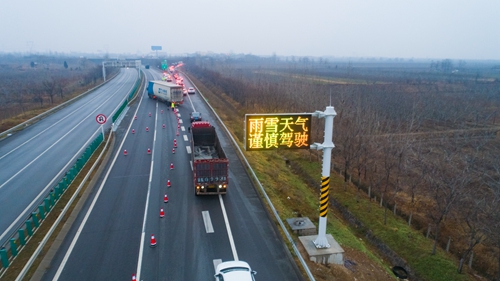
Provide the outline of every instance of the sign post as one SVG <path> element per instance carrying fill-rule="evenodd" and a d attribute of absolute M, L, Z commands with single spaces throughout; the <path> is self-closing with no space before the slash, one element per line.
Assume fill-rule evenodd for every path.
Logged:
<path fill-rule="evenodd" d="M 336 114 L 333 106 L 327 106 L 325 111 L 316 111 L 312 113 L 257 114 L 245 114 L 245 148 L 247 151 L 260 150 L 267 150 L 279 148 L 288 149 L 310 149 L 323 150 L 323 156 L 320 200 L 319 225 L 318 234 L 316 238 L 313 242 L 317 249 L 329 249 L 330 245 L 326 236 L 327 216 L 329 204 L 329 193 L 330 177 L 331 157 L 332 149 L 335 147 L 333 141 L 333 120 Z M 311 122 L 311 117 L 325 118 L 324 142 L 321 144 L 318 143 L 310 144 Z"/>
<path fill-rule="evenodd" d="M 103 114 L 98 114 L 96 117 L 96 119 L 97 123 L 101 125 L 101 128 L 103 137 L 104 137 L 104 133 L 103 124 L 105 124 L 107 120 L 107 117 Z"/>
<path fill-rule="evenodd" d="M 321 144 L 317 143 L 311 144 L 311 149 L 323 150 L 323 159 L 321 183 L 320 204 L 320 213 L 318 235 L 314 243 L 317 249 L 330 248 L 326 235 L 327 216 L 329 203 L 330 165 L 331 167 L 331 150 L 335 147 L 332 140 L 333 134 L 333 120 L 336 115 L 336 113 L 333 106 L 327 106 L 325 112 L 317 111 L 312 115 L 319 118 L 325 118 L 324 142 Z"/>

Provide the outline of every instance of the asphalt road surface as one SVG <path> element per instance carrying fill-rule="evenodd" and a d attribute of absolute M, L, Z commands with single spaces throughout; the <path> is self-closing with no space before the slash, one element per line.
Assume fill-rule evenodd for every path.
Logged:
<path fill-rule="evenodd" d="M 186 96 L 184 104 L 179 106 L 180 128 L 177 136 L 177 117 L 166 104 L 149 99 L 144 92 L 139 100 L 128 111 L 116 134 L 117 139 L 112 157 L 73 226 L 44 276 L 43 280 L 131 280 L 133 274 L 137 274 L 137 280 L 214 280 L 215 267 L 218 262 L 234 260 L 247 261 L 257 273 L 256 280 L 302 280 L 302 277 L 252 185 L 232 146 L 198 94 Z M 189 113 L 194 110 L 201 112 L 204 119 L 216 126 L 223 147 L 230 161 L 230 176 L 227 194 L 222 196 L 195 196 L 189 150 Z M 160 72 L 145 69 L 147 79 L 159 79 Z M 155 236 L 157 247 L 150 247 L 151 234 Z M 174 154 L 172 150 L 175 138 L 178 144 Z M 160 208 L 164 209 L 165 217 L 160 218 Z M 169 203 L 164 203 L 164 194 L 168 195 Z M 172 187 L 166 186 L 169 179 Z M 147 153 L 149 147 L 152 154 Z M 186 80 L 186 87 L 190 86 Z"/>

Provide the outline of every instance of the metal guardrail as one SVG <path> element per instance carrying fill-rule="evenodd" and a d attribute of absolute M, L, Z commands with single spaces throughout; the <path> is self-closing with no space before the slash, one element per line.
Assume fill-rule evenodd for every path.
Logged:
<path fill-rule="evenodd" d="M 39 244 L 37 248 L 16 279 L 16 281 L 22 280 L 29 270 L 47 242 L 69 209 L 80 192 L 80 191 L 86 183 L 90 176 L 96 168 L 99 162 L 106 152 L 109 144 L 112 137 L 113 130 L 110 130 L 110 134 L 106 142 L 105 146 L 96 160 L 80 184 L 75 191 L 73 195 L 64 208 L 59 216 L 43 239 Z"/>
<path fill-rule="evenodd" d="M 0 258 L 2 267 L 0 271 L 1 275 L 3 275 L 9 266 L 11 261 L 16 258 L 19 253 L 30 239 L 36 232 L 45 219 L 82 169 L 95 151 L 104 140 L 103 134 L 101 133 L 94 139 L 77 160 L 75 164 L 68 170 L 63 178 L 50 192 L 32 212 L 29 217 L 7 241 L 0 250 Z"/>
<path fill-rule="evenodd" d="M 139 88 L 137 92 L 138 93 L 140 92 L 141 88 L 142 87 L 144 86 L 145 88 L 146 83 L 145 79 L 145 75 L 142 70 L 140 70 L 141 76 L 141 80 Z M 129 105 L 140 95 L 136 94 L 134 95 L 130 98 L 128 99 L 128 103 Z"/>
<path fill-rule="evenodd" d="M 112 117 L 112 121 L 113 123 L 118 119 L 120 115 L 134 97 L 137 92 L 140 88 L 142 79 L 143 79 L 143 73 L 140 69 L 139 71 L 139 75 L 137 79 L 133 89 L 130 92 L 128 96 L 124 101 L 118 110 L 114 113 Z"/>
<path fill-rule="evenodd" d="M 295 254 L 299 260 L 306 273 L 310 281 L 315 281 L 315 279 L 298 249 L 295 242 L 292 237 L 289 233 L 272 203 L 266 192 L 252 168 L 235 139 L 234 139 L 220 117 L 216 113 L 214 109 L 208 102 L 196 85 L 192 81 L 185 73 L 181 72 L 187 78 L 203 99 L 204 101 L 216 117 L 218 121 L 224 128 L 227 134 L 232 141 L 234 146 L 238 151 L 240 155 L 240 159 L 244 159 L 243 160 L 247 168 L 251 173 L 255 181 L 258 185 L 260 189 L 272 211 L 276 219 L 280 225 L 282 230 L 287 238 L 293 249 Z"/>

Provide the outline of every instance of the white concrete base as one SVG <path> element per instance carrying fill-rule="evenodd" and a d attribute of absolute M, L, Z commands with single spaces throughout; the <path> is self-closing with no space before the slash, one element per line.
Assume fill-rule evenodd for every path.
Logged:
<path fill-rule="evenodd" d="M 305 236 L 300 236 L 299 239 L 301 243 L 307 252 L 310 260 L 317 263 L 326 264 L 344 264 L 343 255 L 344 251 L 341 247 L 336 241 L 331 234 L 326 234 L 326 237 L 331 248 L 325 248 L 319 249 L 315 247 L 314 241 L 317 237 L 317 235 Z"/>

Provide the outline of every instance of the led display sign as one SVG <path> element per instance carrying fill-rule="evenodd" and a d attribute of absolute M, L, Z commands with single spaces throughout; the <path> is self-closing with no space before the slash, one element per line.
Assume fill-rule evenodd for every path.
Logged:
<path fill-rule="evenodd" d="M 248 151 L 256 150 L 285 149 L 309 149 L 310 143 L 311 121 L 311 114 L 299 114 L 287 113 L 281 114 L 278 113 L 274 114 L 245 114 L 245 149 Z"/>

